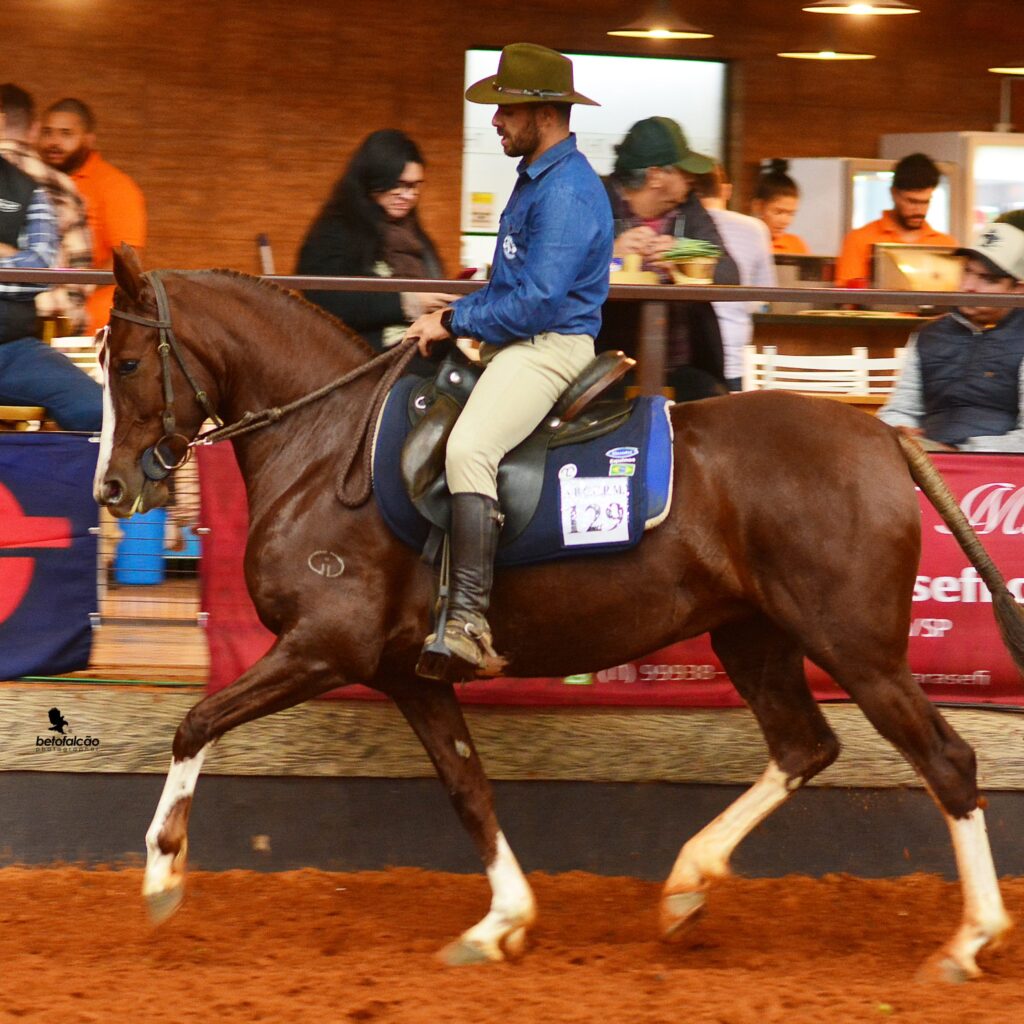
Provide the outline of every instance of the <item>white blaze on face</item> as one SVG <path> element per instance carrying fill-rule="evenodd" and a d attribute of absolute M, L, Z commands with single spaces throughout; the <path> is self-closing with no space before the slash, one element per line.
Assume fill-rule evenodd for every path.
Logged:
<path fill-rule="evenodd" d="M 104 328 L 99 334 L 97 341 L 99 350 L 98 359 L 103 378 L 103 416 L 100 440 L 100 447 L 94 479 L 94 499 L 100 504 L 103 481 L 108 470 L 112 452 L 115 427 L 115 416 L 109 382 L 109 353 L 107 342 L 109 335 L 109 328 Z"/>

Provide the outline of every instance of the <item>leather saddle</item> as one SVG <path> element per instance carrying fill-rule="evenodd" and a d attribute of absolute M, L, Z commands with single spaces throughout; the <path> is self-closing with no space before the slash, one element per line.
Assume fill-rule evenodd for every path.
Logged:
<path fill-rule="evenodd" d="M 620 351 L 600 353 L 572 384 L 537 429 L 501 461 L 497 480 L 499 504 L 505 517 L 500 544 L 508 544 L 520 535 L 535 514 L 543 487 L 545 459 L 550 448 L 583 442 L 611 432 L 629 417 L 633 402 L 626 400 L 595 402 L 597 397 L 630 370 L 636 362 Z M 446 447 L 452 429 L 484 367 L 469 361 L 455 348 L 443 361 L 435 378 L 413 389 L 409 397 L 408 412 L 411 428 L 402 447 L 400 466 L 404 486 L 416 510 L 440 531 L 449 531 L 451 499 L 444 472 Z"/>

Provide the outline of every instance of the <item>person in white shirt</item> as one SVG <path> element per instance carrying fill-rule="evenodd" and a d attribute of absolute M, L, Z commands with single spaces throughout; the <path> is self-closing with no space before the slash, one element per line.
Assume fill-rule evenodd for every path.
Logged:
<path fill-rule="evenodd" d="M 702 204 L 711 216 L 726 247 L 738 266 L 741 285 L 775 287 L 777 282 L 770 229 L 761 220 L 725 209 L 733 189 L 721 165 L 717 163 L 712 170 L 695 178 L 694 188 Z M 712 304 L 719 323 L 723 346 L 726 383 L 731 391 L 742 390 L 743 348 L 752 342 L 753 332 L 752 314 L 761 308 L 762 303 L 717 301 Z"/>

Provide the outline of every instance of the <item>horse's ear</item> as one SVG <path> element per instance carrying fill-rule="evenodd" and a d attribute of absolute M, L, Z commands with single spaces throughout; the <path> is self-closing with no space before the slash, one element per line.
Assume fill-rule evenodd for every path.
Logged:
<path fill-rule="evenodd" d="M 122 242 L 120 249 L 113 252 L 113 268 L 116 284 L 129 298 L 133 303 L 140 303 L 145 285 L 141 264 L 136 250 L 126 243 Z"/>

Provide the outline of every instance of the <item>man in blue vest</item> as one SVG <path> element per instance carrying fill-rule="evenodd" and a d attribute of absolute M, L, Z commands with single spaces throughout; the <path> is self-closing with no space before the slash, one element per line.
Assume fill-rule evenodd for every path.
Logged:
<path fill-rule="evenodd" d="M 33 284 L 0 282 L 0 405 L 42 406 L 63 430 L 99 431 L 102 420 L 102 389 L 61 353 L 42 342 L 36 335 L 36 311 L 33 297 L 44 288 Z M 0 268 L 28 271 L 53 267 L 59 240 L 53 211 L 45 193 L 32 179 L 6 160 L 0 157 Z"/>
<path fill-rule="evenodd" d="M 1024 307 L 986 305 L 984 296 L 1024 293 L 1024 232 L 1014 224 L 997 222 L 980 229 L 972 247 L 957 250 L 957 255 L 966 257 L 960 289 L 978 296 L 978 305 L 962 306 L 921 328 L 909 341 L 900 378 L 878 417 L 908 435 L 923 439 L 931 450 L 1024 452 Z"/>

